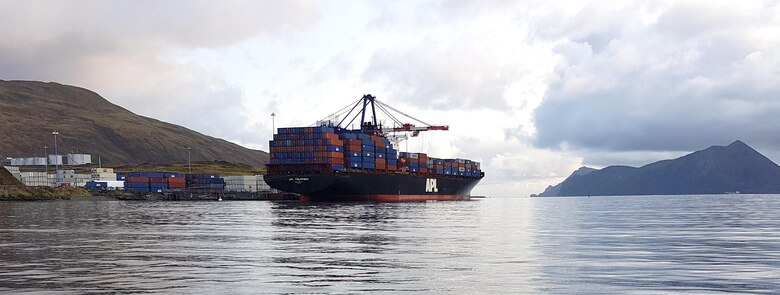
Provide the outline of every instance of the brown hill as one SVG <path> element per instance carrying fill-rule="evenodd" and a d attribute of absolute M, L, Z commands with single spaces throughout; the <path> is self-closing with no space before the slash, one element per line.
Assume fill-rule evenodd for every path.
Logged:
<path fill-rule="evenodd" d="M 268 154 L 262 151 L 249 149 L 227 141 L 202 134 L 180 126 L 137 115 L 108 101 L 99 95 L 86 89 L 54 83 L 27 81 L 0 81 L 0 156 L 42 156 L 44 145 L 50 146 L 49 153 L 53 155 L 53 130 L 60 131 L 59 154 L 76 151 L 93 155 L 93 163 L 100 156 L 103 163 L 108 165 L 150 163 L 187 163 L 187 146 L 191 147 L 191 161 L 225 161 L 233 163 L 242 163 L 258 167 L 268 162 Z"/>

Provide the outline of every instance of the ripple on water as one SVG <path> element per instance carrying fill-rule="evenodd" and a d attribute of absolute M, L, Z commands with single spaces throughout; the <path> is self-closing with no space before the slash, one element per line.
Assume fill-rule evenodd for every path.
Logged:
<path fill-rule="evenodd" d="M 765 294 L 780 293 L 780 219 L 776 218 L 780 203 L 780 196 L 742 196 L 606 197 L 537 199 L 485 199 L 477 201 L 386 204 L 301 204 L 293 202 L 82 202 L 4 203 L 0 210 L 0 291 L 15 293 L 100 292 L 199 293 L 506 293 L 591 293 L 608 294 L 681 292 L 686 293 L 731 292 Z"/>

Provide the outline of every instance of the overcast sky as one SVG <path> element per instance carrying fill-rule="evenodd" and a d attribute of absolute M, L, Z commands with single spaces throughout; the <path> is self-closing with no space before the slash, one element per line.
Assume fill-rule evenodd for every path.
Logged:
<path fill-rule="evenodd" d="M 780 151 L 780 6 L 777 1 L 589 1 L 309 1 L 0 1 L 0 79 L 53 81 L 92 89 L 109 100 L 136 113 L 171 122 L 252 148 L 266 150 L 271 133 L 271 112 L 276 112 L 276 126 L 307 126 L 367 93 L 426 122 L 451 125 L 450 132 L 430 132 L 408 143 L 408 150 L 429 152 L 432 156 L 468 158 L 481 161 L 488 176 L 473 193 L 494 196 L 527 196 L 561 180 L 581 165 L 600 167 L 615 164 L 640 165 L 741 139 L 778 163 Z"/>

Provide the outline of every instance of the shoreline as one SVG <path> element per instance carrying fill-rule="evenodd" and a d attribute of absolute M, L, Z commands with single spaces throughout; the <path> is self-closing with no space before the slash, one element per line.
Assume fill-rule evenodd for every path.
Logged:
<path fill-rule="evenodd" d="M 56 201 L 216 201 L 220 200 L 227 201 L 277 201 L 300 200 L 297 195 L 283 193 L 247 192 L 209 193 L 187 192 L 145 193 L 137 193 L 126 191 L 97 191 L 93 192 L 80 188 L 42 188 L 18 187 L 16 188 L 7 188 L 0 190 L 0 202 L 33 202 Z"/>

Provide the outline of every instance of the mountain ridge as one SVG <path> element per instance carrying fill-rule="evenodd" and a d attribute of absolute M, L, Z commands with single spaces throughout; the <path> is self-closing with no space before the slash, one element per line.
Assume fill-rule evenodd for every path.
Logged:
<path fill-rule="evenodd" d="M 738 140 L 726 146 L 714 146 L 673 159 L 659 161 L 638 167 L 620 166 L 611 166 L 582 175 L 572 175 L 557 185 L 549 188 L 537 196 L 627 195 L 668 195 L 691 194 L 716 194 L 730 192 L 753 193 L 780 193 L 780 166 L 741 141 Z"/>
<path fill-rule="evenodd" d="M 108 165 L 150 163 L 186 163 L 188 159 L 187 147 L 191 147 L 191 161 L 222 161 L 247 164 L 258 167 L 268 163 L 268 154 L 262 151 L 254 150 L 174 124 L 136 114 L 107 100 L 95 92 L 84 88 L 52 82 L 0 80 L 0 139 L 0 153 L 4 156 L 29 157 L 43 155 L 43 145 L 49 146 L 48 154 L 54 154 L 52 131 L 59 131 L 60 154 L 75 152 L 92 154 L 94 163 L 99 155 L 103 163 Z"/>

